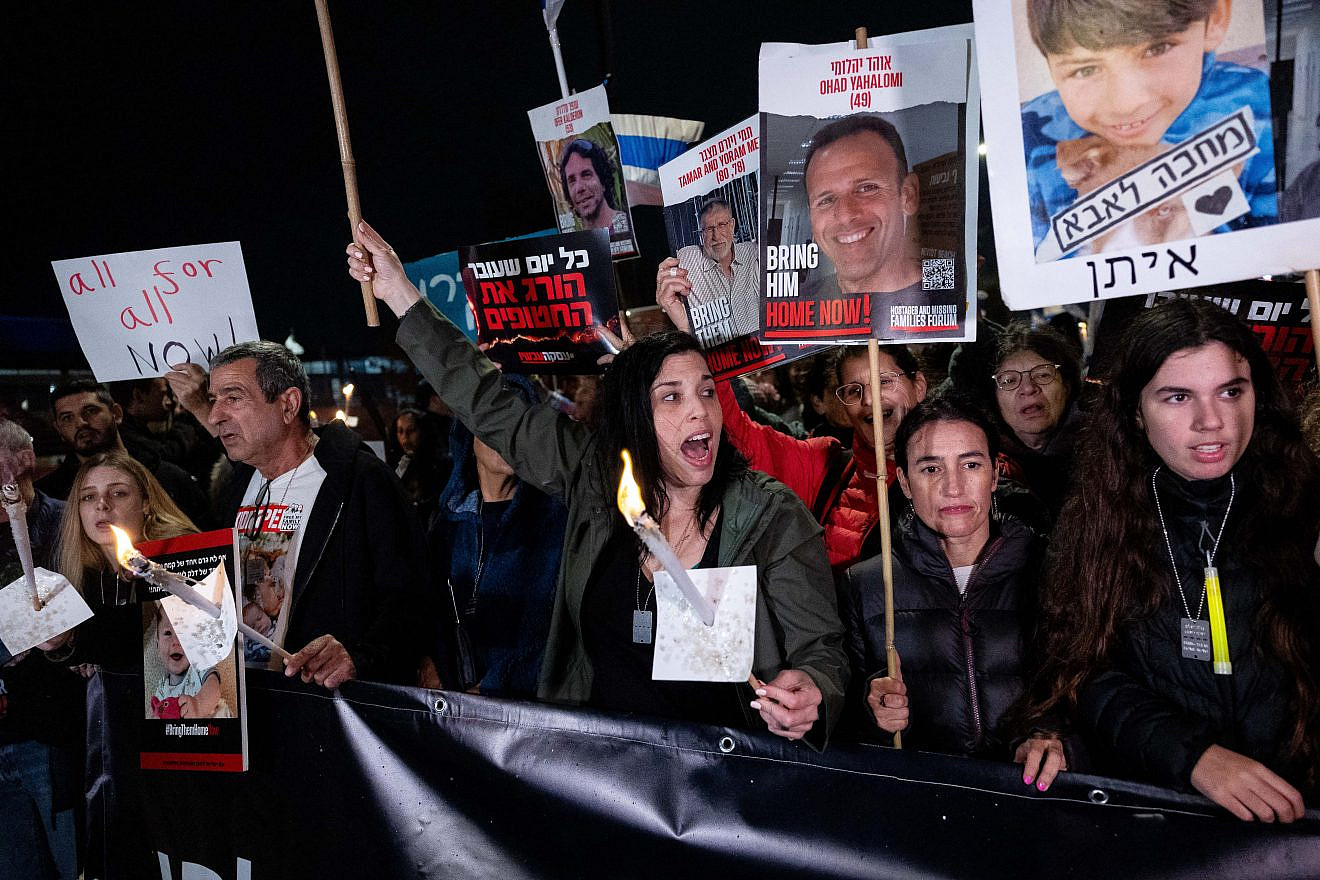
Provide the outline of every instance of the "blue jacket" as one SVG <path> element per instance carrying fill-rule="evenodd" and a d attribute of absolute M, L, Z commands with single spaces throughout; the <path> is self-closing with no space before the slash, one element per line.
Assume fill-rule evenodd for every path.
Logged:
<path fill-rule="evenodd" d="M 443 595 L 440 600 L 445 624 L 438 645 L 451 645 L 454 605 L 461 616 L 476 658 L 481 694 L 534 699 L 549 628 L 568 512 L 562 501 L 519 480 L 514 495 L 498 521 L 493 542 L 483 543 L 480 489 L 477 482 L 471 432 L 455 419 L 450 433 L 450 452 L 454 466 L 427 534 L 435 557 L 437 577 L 447 577 L 455 602 Z M 521 376 L 507 375 L 504 382 L 517 387 L 531 402 L 536 400 L 531 383 Z"/>

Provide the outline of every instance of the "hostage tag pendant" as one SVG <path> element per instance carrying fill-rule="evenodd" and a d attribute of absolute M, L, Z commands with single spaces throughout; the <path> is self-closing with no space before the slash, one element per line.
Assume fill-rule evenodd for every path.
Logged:
<path fill-rule="evenodd" d="M 1206 621 L 1187 618 L 1181 618 L 1181 656 L 1185 659 L 1191 659 L 1203 661 L 1212 661 L 1210 623 Z"/>
<path fill-rule="evenodd" d="M 648 610 L 633 610 L 632 638 L 633 644 L 648 644 L 652 643 L 653 621 L 653 613 Z M 1208 648 L 1208 633 L 1207 635 L 1207 655 L 1205 659 L 1209 659 Z"/>

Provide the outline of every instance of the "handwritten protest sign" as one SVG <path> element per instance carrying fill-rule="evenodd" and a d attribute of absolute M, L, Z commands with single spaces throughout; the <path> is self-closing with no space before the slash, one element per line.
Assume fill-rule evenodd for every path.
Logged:
<path fill-rule="evenodd" d="M 722 379 L 788 362 L 820 350 L 819 346 L 778 345 L 758 342 L 761 278 L 758 230 L 760 119 L 756 115 L 700 144 L 659 168 L 666 226 L 670 246 L 691 285 L 685 304 L 694 336 L 700 341 L 716 379 Z"/>
<path fill-rule="evenodd" d="M 638 250 L 620 158 L 619 142 L 613 127 L 605 86 L 601 85 L 528 111 L 529 118 L 546 180 L 555 208 L 558 228 L 562 232 L 602 228 L 608 230 L 612 257 L 618 259 L 637 257 Z"/>
<path fill-rule="evenodd" d="M 975 338 L 975 248 L 978 168 L 975 139 L 979 95 L 972 69 L 972 27 L 962 25 L 871 39 L 862 52 L 849 42 L 815 46 L 767 43 L 760 52 L 759 106 L 762 112 L 761 179 L 762 309 L 760 339 L 780 342 L 949 341 Z M 881 185 L 859 188 L 856 172 Z"/>
<path fill-rule="evenodd" d="M 114 254 L 51 262 L 78 339 L 97 380 L 106 382 L 160 375 L 176 363 L 193 362 L 206 367 L 219 351 L 235 342 L 259 339 L 240 246 L 237 241 Z"/>
<path fill-rule="evenodd" d="M 1156 55 L 1141 55 L 1144 67 L 1117 76 L 1099 63 L 1087 68 L 1066 63 L 1072 33 L 1127 33 L 1106 17 L 1115 13 L 1100 4 L 1069 7 L 1068 18 L 1030 25 L 1027 0 L 974 0 L 974 17 L 985 97 L 984 127 L 1000 284 L 1006 304 L 1017 310 L 1217 284 L 1266 275 L 1277 276 L 1316 267 L 1320 226 L 1316 123 L 1320 79 L 1301 73 L 1320 50 L 1320 35 L 1300 9 L 1277 22 L 1275 4 L 1246 0 L 1224 7 L 1212 39 L 1184 47 L 1192 63 L 1156 72 Z M 1157 82 L 1174 100 L 1162 110 L 1106 116 L 1095 111 L 1148 82 Z M 1107 57 L 1158 43 L 1139 34 L 1101 53 Z"/>
<path fill-rule="evenodd" d="M 603 325 L 618 333 L 618 305 L 607 230 L 595 229 L 578 232 L 464 247 L 459 251 L 463 280 L 477 325 L 478 344 L 492 360 L 518 372 L 577 374 L 600 372 L 596 359 L 614 351 L 597 331 Z"/>

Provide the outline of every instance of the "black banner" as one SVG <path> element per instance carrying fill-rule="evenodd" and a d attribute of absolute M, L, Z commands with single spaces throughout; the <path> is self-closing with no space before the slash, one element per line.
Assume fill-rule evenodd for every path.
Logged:
<path fill-rule="evenodd" d="M 1241 823 L 1196 797 L 1109 779 L 1066 773 L 1043 795 L 1023 785 L 1013 765 L 860 746 L 832 746 L 822 755 L 770 735 L 351 681 L 333 695 L 263 670 L 248 671 L 251 769 L 243 774 L 138 771 L 134 721 L 141 712 L 132 676 L 101 673 L 89 688 L 89 879 L 252 880 L 304 878 L 545 878 L 1104 877 L 1108 878 L 1315 877 L 1320 863 L 1320 811 L 1289 827 Z"/>
<path fill-rule="evenodd" d="M 1315 364 L 1310 308 L 1304 285 L 1299 282 L 1254 279 L 1215 285 L 1210 288 L 1158 292 L 1139 297 L 1128 297 L 1106 303 L 1091 361 L 1090 376 L 1104 377 L 1109 370 L 1110 361 L 1129 324 L 1140 312 L 1175 298 L 1202 298 L 1217 304 L 1249 325 L 1274 368 L 1283 387 L 1299 401 L 1303 395 L 1307 376 Z"/>

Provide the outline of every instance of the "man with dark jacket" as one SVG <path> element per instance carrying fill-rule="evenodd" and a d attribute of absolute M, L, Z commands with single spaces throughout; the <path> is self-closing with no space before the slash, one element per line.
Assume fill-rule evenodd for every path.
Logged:
<path fill-rule="evenodd" d="M 62 500 L 67 499 L 79 466 L 93 455 L 117 449 L 124 450 L 147 468 L 186 515 L 202 530 L 214 526 L 214 518 L 201 487 L 186 471 L 162 457 L 158 449 L 148 445 L 135 444 L 129 448 L 120 430 L 124 410 L 114 400 L 106 386 L 86 379 L 79 379 L 57 386 L 52 394 L 52 408 L 56 429 L 72 450 L 58 467 L 39 481 L 36 486 L 49 496 Z"/>
<path fill-rule="evenodd" d="M 242 618 L 294 655 L 283 663 L 284 671 L 333 689 L 352 678 L 412 684 L 432 625 L 421 587 L 426 574 L 420 529 L 395 476 L 347 426 L 335 421 L 316 434 L 310 429 L 308 383 L 300 361 L 280 345 L 265 341 L 240 343 L 224 350 L 213 360 L 209 393 L 202 397 L 199 367 L 188 365 L 167 375 L 181 402 L 219 438 L 236 469 L 221 514 L 239 528 L 244 588 Z M 248 644 L 248 663 L 279 665 L 261 645 Z"/>

